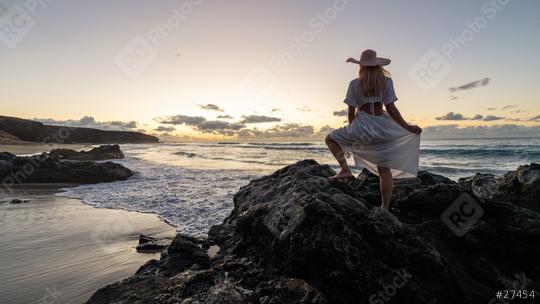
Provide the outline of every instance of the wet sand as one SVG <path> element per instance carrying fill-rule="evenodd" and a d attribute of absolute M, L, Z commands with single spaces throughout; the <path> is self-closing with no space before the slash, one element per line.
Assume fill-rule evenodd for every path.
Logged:
<path fill-rule="evenodd" d="M 0 245 L 0 302 L 13 304 L 24 303 L 84 303 L 97 289 L 131 275 L 149 259 L 158 258 L 159 254 L 142 254 L 135 251 L 139 234 L 161 237 L 174 237 L 175 229 L 161 221 L 154 215 L 91 207 L 77 200 L 53 196 L 57 191 L 55 186 L 42 185 L 38 187 L 23 187 L 7 192 L 0 192 L 0 202 L 14 198 L 31 200 L 22 204 L 0 203 Z"/>
<path fill-rule="evenodd" d="M 59 149 L 61 148 L 77 150 L 86 150 L 99 145 L 95 145 L 89 144 L 88 145 L 82 144 L 52 144 L 34 143 L 18 141 L 8 141 L 0 139 L 0 152 L 9 152 L 13 154 L 20 155 L 28 155 L 40 153 L 47 152 L 53 149 Z"/>

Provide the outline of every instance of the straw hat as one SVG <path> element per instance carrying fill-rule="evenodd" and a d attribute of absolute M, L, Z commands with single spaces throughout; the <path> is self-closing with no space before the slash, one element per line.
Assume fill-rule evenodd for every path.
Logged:
<path fill-rule="evenodd" d="M 369 49 L 362 52 L 360 60 L 357 60 L 353 58 L 350 58 L 346 61 L 358 64 L 362 66 L 384 66 L 390 64 L 391 60 L 386 58 L 378 58 L 377 55 L 376 51 Z"/>

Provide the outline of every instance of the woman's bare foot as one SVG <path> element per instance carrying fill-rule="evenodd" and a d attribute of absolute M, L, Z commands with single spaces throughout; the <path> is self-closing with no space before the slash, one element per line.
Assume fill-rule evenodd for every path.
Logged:
<path fill-rule="evenodd" d="M 349 170 L 341 170 L 339 173 L 329 178 L 331 180 L 337 180 L 353 178 L 352 172 Z"/>

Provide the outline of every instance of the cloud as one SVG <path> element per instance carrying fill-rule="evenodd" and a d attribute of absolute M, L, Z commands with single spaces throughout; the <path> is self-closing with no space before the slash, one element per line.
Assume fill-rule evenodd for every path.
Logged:
<path fill-rule="evenodd" d="M 447 114 L 440 117 L 436 117 L 436 120 L 440 120 L 457 121 L 466 120 L 469 118 L 465 118 L 462 114 L 451 112 L 447 113 Z"/>
<path fill-rule="evenodd" d="M 485 117 L 479 114 L 476 114 L 475 116 L 470 119 L 473 120 L 483 120 L 484 118 Z"/>
<path fill-rule="evenodd" d="M 195 116 L 177 115 L 173 115 L 175 116 L 161 117 L 153 119 L 158 122 L 163 124 L 182 125 L 186 125 L 191 127 L 195 130 L 203 133 L 220 134 L 230 136 L 234 135 L 236 131 L 240 130 L 246 127 L 245 124 L 239 122 L 233 123 L 225 121 L 217 120 L 212 120 L 210 121 L 203 117 Z"/>
<path fill-rule="evenodd" d="M 154 119 L 154 120 L 162 124 L 180 125 L 184 124 L 190 126 L 197 126 L 205 122 L 206 120 L 204 117 L 196 116 L 176 115 L 172 115 L 174 116 L 160 117 Z"/>
<path fill-rule="evenodd" d="M 455 93 L 453 92 L 468 90 L 484 86 L 488 85 L 490 81 L 490 78 L 486 78 L 472 82 L 456 87 L 450 87 L 449 89 L 451 93 Z"/>
<path fill-rule="evenodd" d="M 506 118 L 504 117 L 500 117 L 492 115 L 489 115 L 485 117 L 484 116 L 483 121 L 493 121 L 502 120 Z"/>
<path fill-rule="evenodd" d="M 540 126 L 524 126 L 512 124 L 503 124 L 505 125 L 483 126 L 472 126 L 460 128 L 458 125 L 451 125 L 433 126 L 424 128 L 423 137 L 433 139 L 460 138 L 503 138 L 526 137 L 538 137 L 540 134 Z"/>
<path fill-rule="evenodd" d="M 135 129 L 138 127 L 138 123 L 134 121 L 125 122 L 119 121 L 113 121 L 108 123 L 112 125 L 118 126 L 129 129 Z"/>
<path fill-rule="evenodd" d="M 217 120 L 213 121 L 206 121 L 197 126 L 196 129 L 203 132 L 204 133 L 213 133 L 217 132 L 218 134 L 220 131 L 229 130 L 227 131 L 235 130 L 239 130 L 245 128 L 245 125 L 241 123 L 232 123 L 224 121 L 220 121 Z"/>
<path fill-rule="evenodd" d="M 251 115 L 247 116 L 243 115 L 241 120 L 240 123 L 249 124 L 259 123 L 276 122 L 281 122 L 281 118 L 272 117 L 268 116 L 260 115 Z"/>
<path fill-rule="evenodd" d="M 267 130 L 251 129 L 244 129 L 239 131 L 237 135 L 242 138 L 303 138 L 312 137 L 315 133 L 314 127 L 310 125 L 304 125 L 293 123 L 287 123 L 289 124 L 277 125 Z"/>
<path fill-rule="evenodd" d="M 348 116 L 348 110 L 346 109 L 339 111 L 334 111 L 333 114 L 335 116 L 341 117 L 346 116 Z"/>
<path fill-rule="evenodd" d="M 309 125 L 304 125 L 293 123 L 288 123 L 290 124 L 278 125 L 273 127 L 265 131 L 269 135 L 275 137 L 306 137 L 314 134 L 314 127 Z"/>
<path fill-rule="evenodd" d="M 153 130 L 156 132 L 171 132 L 177 130 L 173 127 L 170 127 L 160 126 Z"/>
<path fill-rule="evenodd" d="M 517 108 L 519 106 L 517 105 L 507 105 L 503 107 L 502 110 L 505 110 L 513 108 Z"/>
<path fill-rule="evenodd" d="M 485 108 L 489 111 L 493 111 L 497 109 L 496 108 Z"/>
<path fill-rule="evenodd" d="M 234 119 L 232 116 L 228 115 L 220 115 L 216 117 L 219 119 Z"/>
<path fill-rule="evenodd" d="M 309 107 L 305 106 L 301 107 L 296 109 L 299 111 L 304 112 L 311 112 L 311 109 Z"/>
<path fill-rule="evenodd" d="M 540 115 L 537 115 L 537 116 L 530 118 L 529 121 L 540 122 Z"/>
<path fill-rule="evenodd" d="M 202 109 L 210 111 L 213 111 L 224 112 L 224 109 L 223 109 L 218 106 L 214 104 L 208 104 L 204 105 L 200 104 L 198 106 Z"/>
<path fill-rule="evenodd" d="M 328 125 L 325 126 L 324 126 L 320 129 L 318 133 L 322 135 L 326 135 L 336 129 Z"/>
<path fill-rule="evenodd" d="M 474 117 L 470 118 L 466 117 L 461 114 L 452 112 L 450 112 L 440 117 L 436 117 L 435 119 L 437 120 L 446 121 L 460 121 L 471 120 L 492 121 L 502 120 L 506 117 L 502 117 L 491 115 L 484 116 L 480 114 L 476 114 Z"/>
<path fill-rule="evenodd" d="M 274 108 L 270 111 L 273 113 L 278 112 L 282 112 L 282 110 L 278 108 Z"/>
<path fill-rule="evenodd" d="M 33 120 L 49 125 L 55 125 L 73 127 L 78 127 L 91 128 L 105 130 L 113 130 L 122 131 L 131 130 L 137 129 L 138 125 L 137 121 L 130 121 L 126 122 L 120 121 L 116 121 L 100 122 L 96 121 L 94 117 L 90 116 L 85 116 L 78 120 L 66 120 L 44 119 L 33 119 Z"/>

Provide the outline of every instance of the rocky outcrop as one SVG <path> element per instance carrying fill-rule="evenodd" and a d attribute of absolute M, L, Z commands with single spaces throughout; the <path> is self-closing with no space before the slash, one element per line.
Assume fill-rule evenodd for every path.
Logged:
<path fill-rule="evenodd" d="M 471 190 L 478 198 L 484 202 L 509 202 L 513 204 L 534 210 L 540 213 L 540 164 L 533 163 L 529 165 L 521 166 L 516 170 L 499 177 L 492 175 L 479 173 L 472 177 L 460 179 L 459 183 L 465 188 Z"/>
<path fill-rule="evenodd" d="M 156 137 L 137 132 L 125 131 L 109 131 L 87 128 L 68 127 L 45 125 L 39 122 L 12 117 L 0 116 L 0 130 L 5 138 L 18 139 L 22 141 L 45 143 L 94 143 L 98 144 L 105 143 L 115 143 L 119 144 L 130 143 L 156 143 L 160 140 Z"/>
<path fill-rule="evenodd" d="M 119 145 L 103 145 L 88 151 L 77 151 L 70 149 L 54 149 L 49 152 L 49 156 L 60 158 L 58 159 L 74 160 L 97 161 L 116 159 L 123 159 L 124 155 L 120 149 Z"/>
<path fill-rule="evenodd" d="M 168 246 L 170 245 L 171 241 L 170 239 L 160 239 L 149 236 L 144 235 L 140 235 L 139 238 L 139 243 L 136 248 L 137 251 L 143 253 L 149 253 L 160 252 Z"/>
<path fill-rule="evenodd" d="M 98 163 L 86 161 L 73 161 L 61 160 L 46 154 L 28 157 L 19 157 L 9 153 L 5 152 L 0 154 L 0 180 L 4 187 L 14 184 L 33 183 L 55 183 L 88 184 L 125 180 L 132 176 L 133 172 L 121 165 L 110 162 Z"/>
<path fill-rule="evenodd" d="M 536 262 L 540 249 L 540 215 L 534 211 L 508 202 L 479 202 L 483 215 L 467 226 L 468 232 L 462 236 L 455 235 L 441 216 L 466 193 L 475 198 L 474 192 L 460 184 L 425 172 L 417 179 L 400 182 L 396 187 L 396 202 L 391 213 L 378 208 L 376 178 L 364 172 L 360 178 L 349 183 L 332 182 L 327 178 L 335 173 L 327 166 L 322 166 L 311 160 L 305 160 L 279 170 L 273 174 L 253 181 L 234 196 L 234 210 L 222 224 L 210 228 L 207 240 L 178 235 L 158 260 L 152 260 L 140 268 L 134 276 L 100 289 L 89 299 L 88 303 L 259 303 L 264 304 L 291 303 L 413 303 L 417 304 L 492 303 L 497 290 L 508 289 L 540 290 L 540 265 Z M 519 179 L 529 185 L 535 174 L 518 171 L 505 177 L 509 181 Z M 208 253 L 211 248 L 220 248 L 216 255 Z"/>

